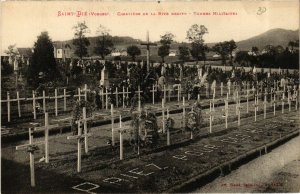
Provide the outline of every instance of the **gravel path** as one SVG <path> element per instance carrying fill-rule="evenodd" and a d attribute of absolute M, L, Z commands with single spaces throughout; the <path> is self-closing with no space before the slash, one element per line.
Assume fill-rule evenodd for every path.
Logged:
<path fill-rule="evenodd" d="M 300 192 L 300 136 L 293 139 L 281 146 L 275 149 L 271 152 L 248 163 L 242 166 L 238 169 L 234 171 L 230 174 L 224 177 L 219 177 L 214 181 L 194 191 L 194 193 L 212 193 L 210 192 L 219 193 L 221 192 L 224 193 L 247 192 L 272 193 L 274 192 L 279 193 L 289 192 L 296 193 Z"/>

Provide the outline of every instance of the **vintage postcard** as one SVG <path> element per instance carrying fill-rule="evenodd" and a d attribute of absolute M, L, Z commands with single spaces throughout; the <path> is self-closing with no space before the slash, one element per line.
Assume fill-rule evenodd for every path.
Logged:
<path fill-rule="evenodd" d="M 195 193 L 300 193 L 300 180 L 299 41 L 299 0 L 277 1 L 176 1 L 158 0 L 154 1 L 1 1 L 0 24 L 1 84 L 1 194 L 21 193 Z"/>

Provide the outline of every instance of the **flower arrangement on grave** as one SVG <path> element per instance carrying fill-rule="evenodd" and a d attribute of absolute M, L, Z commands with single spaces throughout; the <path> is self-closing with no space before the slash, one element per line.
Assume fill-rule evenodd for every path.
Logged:
<path fill-rule="evenodd" d="M 185 87 L 184 88 L 184 92 L 187 94 L 191 94 L 193 91 L 193 87 L 194 83 L 193 85 L 192 81 L 186 81 L 184 85 Z"/>
<path fill-rule="evenodd" d="M 130 145 L 133 145 L 135 152 L 137 147 L 139 144 L 141 147 L 149 145 L 153 146 L 157 145 L 159 137 L 158 130 L 157 119 L 154 113 L 148 113 L 147 116 L 143 110 L 140 114 L 132 114 L 132 120 L 131 125 L 133 128 L 130 132 Z"/>
<path fill-rule="evenodd" d="M 165 124 L 165 128 L 170 131 L 174 129 L 175 122 L 174 119 L 173 119 L 169 117 L 169 118 L 166 119 Z"/>
<path fill-rule="evenodd" d="M 188 113 L 186 119 L 186 128 L 184 128 L 188 131 L 195 131 L 197 128 L 197 116 L 196 112 L 192 111 Z"/>
<path fill-rule="evenodd" d="M 131 107 L 130 111 L 131 113 L 137 110 L 138 108 L 139 99 L 138 98 L 138 94 L 135 94 L 133 98 L 131 100 Z M 145 100 L 141 95 L 140 97 L 141 105 L 141 109 L 143 109 L 145 101 Z"/>
<path fill-rule="evenodd" d="M 197 101 L 193 105 L 192 111 L 189 112 L 186 118 L 186 130 L 189 131 L 195 131 L 196 129 L 200 129 L 201 125 L 201 123 L 203 120 L 202 112 L 202 108 L 201 103 Z"/>
<path fill-rule="evenodd" d="M 96 106 L 95 106 L 92 94 L 89 93 L 87 100 L 88 101 L 82 100 L 78 100 L 74 103 L 72 111 L 71 129 L 71 130 L 73 133 L 73 135 L 76 135 L 78 131 L 77 128 L 78 124 L 77 126 L 76 121 L 82 119 L 83 115 L 83 107 L 86 107 L 86 117 L 92 117 L 96 108 Z"/>

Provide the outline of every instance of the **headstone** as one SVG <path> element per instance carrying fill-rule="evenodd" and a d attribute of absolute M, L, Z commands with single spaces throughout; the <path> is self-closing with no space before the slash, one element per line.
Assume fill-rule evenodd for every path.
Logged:
<path fill-rule="evenodd" d="M 108 88 L 110 84 L 109 85 L 108 72 L 105 67 L 104 67 L 101 72 L 101 76 L 100 85 L 106 87 L 104 88 Z"/>

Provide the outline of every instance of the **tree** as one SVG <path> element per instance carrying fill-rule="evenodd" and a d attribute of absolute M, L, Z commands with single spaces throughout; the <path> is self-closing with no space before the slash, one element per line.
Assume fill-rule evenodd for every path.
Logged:
<path fill-rule="evenodd" d="M 201 44 L 196 42 L 191 44 L 191 48 L 190 52 L 193 58 L 197 60 L 197 61 L 201 60 L 205 61 L 204 62 L 205 65 L 206 57 L 206 51 L 207 53 L 209 49 L 208 49 L 207 45 Z"/>
<path fill-rule="evenodd" d="M 236 53 L 235 62 L 236 62 L 241 65 L 244 66 L 243 64 L 247 63 L 246 64 L 247 67 L 248 65 L 248 64 L 250 61 L 250 56 L 247 51 L 240 51 Z"/>
<path fill-rule="evenodd" d="M 227 57 L 229 53 L 228 49 L 228 45 L 224 42 L 220 42 L 218 43 L 212 47 L 212 50 L 219 54 L 221 57 L 223 66 L 224 65 L 226 65 L 226 57 Z"/>
<path fill-rule="evenodd" d="M 160 41 L 161 45 L 158 49 L 158 57 L 159 55 L 162 59 L 162 62 L 164 62 L 164 58 L 169 55 L 170 49 L 171 47 L 170 46 L 173 41 L 173 40 L 175 36 L 171 33 L 167 32 L 167 33 L 162 36 L 161 35 L 161 39 Z"/>
<path fill-rule="evenodd" d="M 172 44 L 174 37 L 175 39 L 175 35 L 171 34 L 173 33 L 168 32 L 166 33 L 162 36 L 161 37 L 160 43 L 163 45 L 171 45 L 171 42 Z"/>
<path fill-rule="evenodd" d="M 100 25 L 95 33 L 99 35 L 94 50 L 95 53 L 100 55 L 102 59 L 106 58 L 104 57 L 111 53 L 114 47 L 114 45 L 111 37 L 109 33 L 109 29 L 101 25 Z"/>
<path fill-rule="evenodd" d="M 133 61 L 135 61 L 135 57 L 141 54 L 141 52 L 140 48 L 134 45 L 130 45 L 132 46 L 127 47 L 127 51 L 128 55 L 130 55 Z"/>
<path fill-rule="evenodd" d="M 227 44 L 229 54 L 230 56 L 230 64 L 233 65 L 233 51 L 237 48 L 236 44 L 234 40 L 229 40 L 231 41 L 225 41 L 226 46 Z"/>
<path fill-rule="evenodd" d="M 251 52 L 256 56 L 259 54 L 259 50 L 258 47 L 255 46 L 251 48 Z"/>
<path fill-rule="evenodd" d="M 3 51 L 8 55 L 10 56 L 8 57 L 13 57 L 13 58 L 18 54 L 16 48 L 15 49 L 16 45 L 15 44 L 13 45 L 9 45 L 7 50 Z"/>
<path fill-rule="evenodd" d="M 46 82 L 55 78 L 59 78 L 60 76 L 54 56 L 54 48 L 51 40 L 49 36 L 48 37 L 48 32 L 42 32 L 40 36 L 37 37 L 37 42 L 35 42 L 34 47 L 34 52 L 32 56 L 32 62 L 30 65 L 28 70 L 29 74 L 28 78 L 32 81 L 31 84 L 35 86 L 40 82 Z M 42 73 L 44 76 L 42 80 L 41 78 Z M 40 73 L 40 78 L 39 76 Z"/>
<path fill-rule="evenodd" d="M 163 45 L 159 47 L 158 50 L 158 56 L 160 56 L 162 60 L 162 62 L 164 62 L 164 58 L 169 55 L 169 51 L 170 47 L 169 45 Z"/>
<path fill-rule="evenodd" d="M 203 34 L 204 36 L 207 32 L 208 34 L 208 29 L 203 25 L 193 24 L 187 32 L 187 37 L 186 37 L 190 43 L 191 42 L 203 44 L 204 43 Z"/>
<path fill-rule="evenodd" d="M 86 38 L 85 34 L 90 33 L 90 32 L 85 22 L 85 21 L 83 22 L 78 22 L 76 26 L 73 27 L 73 29 L 75 29 L 74 39 L 73 40 L 73 44 L 76 48 L 74 53 L 81 59 L 83 59 L 81 58 L 88 55 L 88 53 L 87 48 L 90 44 L 89 40 Z"/>
<path fill-rule="evenodd" d="M 204 53 L 208 52 L 208 48 L 205 44 L 204 46 L 204 41 L 203 36 L 208 33 L 208 29 L 203 25 L 193 24 L 187 32 L 186 40 L 187 38 L 188 40 L 188 41 L 192 43 L 192 47 L 190 51 L 191 54 L 193 58 L 197 60 L 197 62 L 202 59 L 204 62 L 205 63 L 206 58 L 206 54 Z"/>
<path fill-rule="evenodd" d="M 186 46 L 179 46 L 178 50 L 179 48 L 179 59 L 183 61 L 187 61 L 189 58 L 189 48 Z"/>

